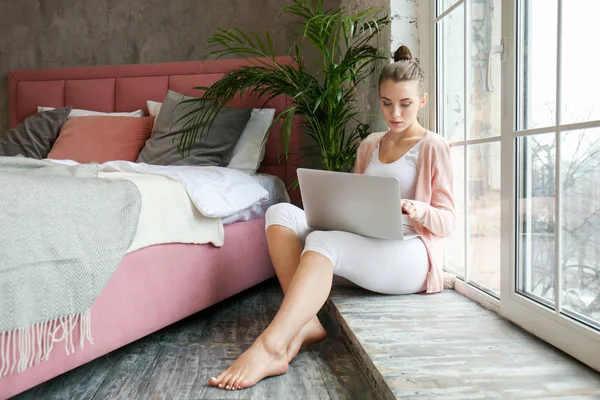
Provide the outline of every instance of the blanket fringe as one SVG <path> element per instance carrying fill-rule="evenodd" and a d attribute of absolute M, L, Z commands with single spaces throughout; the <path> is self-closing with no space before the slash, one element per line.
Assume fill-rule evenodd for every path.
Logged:
<path fill-rule="evenodd" d="M 65 351 L 68 356 L 75 352 L 73 335 L 75 328 L 79 327 L 79 347 L 83 349 L 86 338 L 90 344 L 94 343 L 92 338 L 90 312 L 87 310 L 78 314 L 62 317 L 52 320 L 32 325 L 28 327 L 0 333 L 0 377 L 12 374 L 15 370 L 20 373 L 33 366 L 48 360 L 55 343 L 64 342 Z"/>

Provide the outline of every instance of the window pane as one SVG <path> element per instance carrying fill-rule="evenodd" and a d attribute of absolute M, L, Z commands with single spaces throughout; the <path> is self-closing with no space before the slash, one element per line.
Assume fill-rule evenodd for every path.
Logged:
<path fill-rule="evenodd" d="M 600 0 L 569 0 L 563 2 L 562 29 L 563 44 L 562 48 L 561 85 L 562 92 L 561 97 L 561 124 L 581 122 L 600 119 L 600 101 L 597 96 L 600 91 L 600 80 L 598 75 L 600 68 L 600 53 L 596 47 L 591 45 L 590 40 L 594 42 L 600 37 L 600 25 L 597 18 L 600 13 Z"/>
<path fill-rule="evenodd" d="M 552 126 L 556 124 L 556 79 L 557 41 L 557 0 L 525 0 L 521 2 L 522 22 L 522 27 L 519 44 L 520 48 L 519 61 L 521 96 L 519 109 L 521 110 L 519 129 L 529 129 L 541 127 Z"/>
<path fill-rule="evenodd" d="M 501 280 L 500 276 L 501 236 L 501 207 L 500 198 L 501 180 L 500 167 L 501 159 L 500 155 L 501 147 L 500 142 L 468 146 L 469 178 L 468 222 L 469 226 L 469 280 L 494 291 L 500 293 Z"/>
<path fill-rule="evenodd" d="M 562 215 L 562 275 L 563 295 L 562 299 L 563 309 L 588 318 L 600 324 L 600 128 L 565 133 L 562 137 L 561 150 L 561 171 L 562 193 L 561 201 Z"/>
<path fill-rule="evenodd" d="M 447 10 L 452 6 L 460 0 L 437 0 L 437 5 L 438 14 L 437 12 L 438 17 L 440 15 Z"/>
<path fill-rule="evenodd" d="M 456 227 L 455 231 L 450 237 L 445 239 L 446 253 L 446 260 L 445 269 L 452 272 L 461 277 L 465 278 L 465 258 L 464 223 L 465 219 L 464 188 L 464 146 L 452 146 L 451 153 L 453 166 L 454 194 L 455 205 Z"/>
<path fill-rule="evenodd" d="M 555 230 L 555 167 L 556 155 L 555 133 L 519 138 L 519 145 L 520 158 L 518 176 L 517 233 L 519 254 L 518 277 L 518 290 L 540 300 L 544 299 L 546 303 L 554 301 Z"/>
<path fill-rule="evenodd" d="M 464 100 L 464 15 L 463 4 L 439 22 L 440 35 L 440 69 L 438 83 L 440 98 L 439 116 L 440 120 L 441 134 L 451 142 L 464 140 L 464 111 L 465 107 Z"/>
<path fill-rule="evenodd" d="M 501 44 L 501 0 L 488 0 L 481 2 L 470 2 L 470 47 L 469 51 L 470 75 L 468 103 L 469 124 L 468 129 L 468 138 L 473 139 L 500 136 L 501 125 L 501 54 L 493 52 L 498 50 L 497 46 Z"/>

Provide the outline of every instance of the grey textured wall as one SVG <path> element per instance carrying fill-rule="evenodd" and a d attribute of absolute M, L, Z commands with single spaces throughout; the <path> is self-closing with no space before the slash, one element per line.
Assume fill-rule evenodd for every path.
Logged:
<path fill-rule="evenodd" d="M 219 28 L 238 27 L 245 31 L 263 32 L 268 28 L 272 35 L 278 55 L 285 54 L 293 36 L 294 27 L 289 18 L 277 17 L 286 2 L 281 0 L 0 0 L 0 133 L 5 131 L 8 123 L 7 108 L 7 70 L 14 69 L 46 68 L 99 65 L 146 63 L 197 60 L 205 54 L 204 47 L 208 38 Z M 326 0 L 332 6 L 339 6 L 339 0 Z"/>

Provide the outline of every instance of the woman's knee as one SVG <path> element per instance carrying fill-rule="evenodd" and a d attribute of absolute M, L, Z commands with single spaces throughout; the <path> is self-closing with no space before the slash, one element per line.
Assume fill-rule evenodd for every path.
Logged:
<path fill-rule="evenodd" d="M 332 262 L 334 269 L 337 264 L 338 258 L 338 251 L 337 246 L 333 242 L 332 237 L 333 232 L 323 231 L 313 231 L 306 237 L 306 241 L 304 249 L 303 254 L 308 251 L 312 251 L 320 254 L 324 256 Z"/>
<path fill-rule="evenodd" d="M 273 225 L 278 225 L 283 226 L 296 232 L 298 224 L 299 212 L 301 215 L 302 210 L 292 204 L 286 203 L 279 203 L 269 207 L 266 212 L 265 217 L 265 228 L 267 229 Z"/>

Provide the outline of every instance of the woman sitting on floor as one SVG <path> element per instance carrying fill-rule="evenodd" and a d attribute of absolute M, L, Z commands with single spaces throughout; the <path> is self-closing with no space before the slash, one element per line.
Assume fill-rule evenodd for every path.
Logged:
<path fill-rule="evenodd" d="M 208 381 L 210 385 L 229 390 L 251 387 L 265 377 L 284 374 L 302 346 L 316 343 L 325 339 L 326 333 L 316 315 L 326 301 L 332 286 L 333 275 L 341 276 L 366 289 L 385 294 L 437 293 L 443 290 L 443 238 L 451 234 L 455 223 L 451 158 L 449 144 L 440 136 L 423 128 L 417 120 L 418 111 L 426 104 L 428 96 L 424 91 L 424 74 L 404 45 L 395 54 L 395 62 L 382 70 L 379 81 L 379 91 L 382 114 L 389 128 L 387 132 L 370 134 L 360 145 L 355 166 L 355 173 L 398 177 L 403 197 L 401 208 L 408 216 L 419 236 L 403 241 L 376 239 L 339 231 L 313 231 L 308 227 L 303 210 L 286 203 L 273 206 L 267 211 L 266 220 L 268 247 L 277 276 L 285 294 L 284 300 L 275 318 L 249 349 L 240 356 L 229 369 Z"/>

